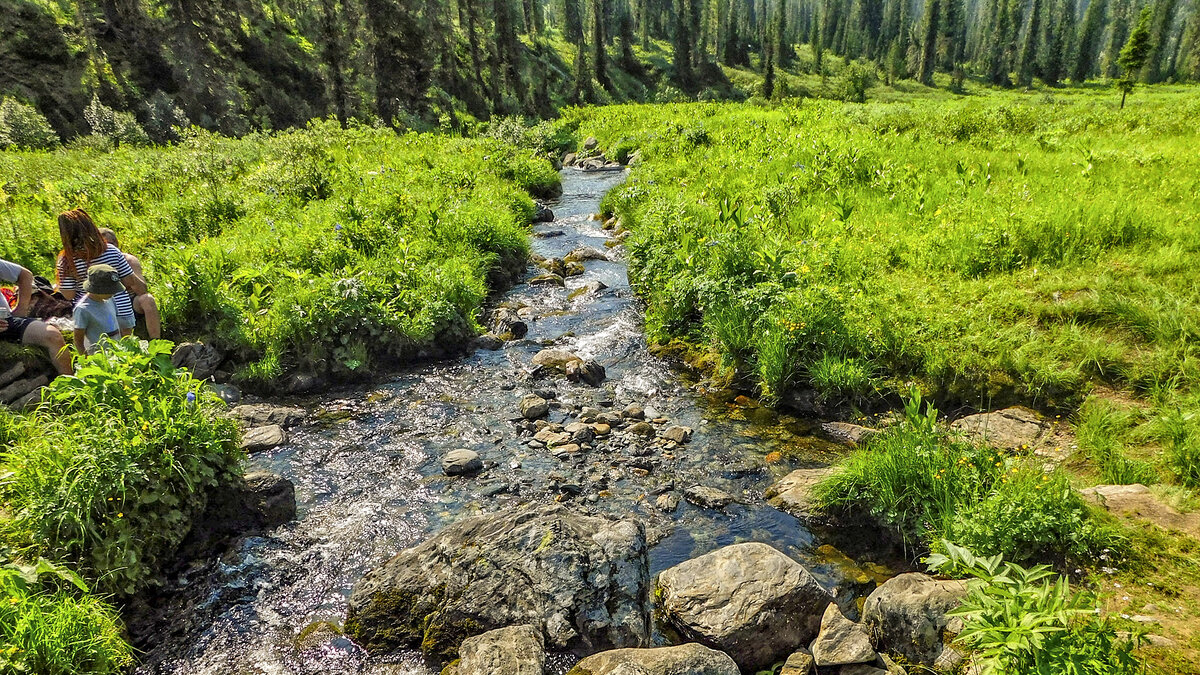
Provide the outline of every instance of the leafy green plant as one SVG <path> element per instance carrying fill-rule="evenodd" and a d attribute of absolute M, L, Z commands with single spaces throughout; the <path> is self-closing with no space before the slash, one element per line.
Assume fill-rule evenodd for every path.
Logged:
<path fill-rule="evenodd" d="M 985 675 L 1048 675 L 1064 673 L 1099 675 L 1132 675 L 1143 671 L 1134 651 L 1143 641 L 1140 633 L 1129 639 L 1121 638 L 1110 622 L 1100 616 L 1096 598 L 1088 592 L 1072 590 L 1066 577 L 1055 575 L 1048 566 L 1040 565 L 1027 568 L 1004 560 L 1002 556 L 983 557 L 948 541 L 942 541 L 939 546 L 944 552 L 927 558 L 931 571 L 971 578 L 963 605 L 948 614 L 965 619 L 957 640 L 975 653 L 975 662 Z"/>
<path fill-rule="evenodd" d="M 73 571 L 39 558 L 33 565 L 6 563 L 0 566 L 0 672 L 19 674 L 59 675 L 123 673 L 133 663 L 132 647 L 123 639 L 123 627 L 115 608 L 90 595 L 87 584 Z"/>
<path fill-rule="evenodd" d="M 209 493 L 242 471 L 235 423 L 216 415 L 220 402 L 186 371 L 176 371 L 170 362 L 171 343 L 153 342 L 146 347 L 129 338 L 98 354 L 78 361 L 76 376 L 56 378 L 31 416 L 6 420 L 6 435 L 15 440 L 0 458 L 5 477 L 0 483 L 0 497 L 10 513 L 0 524 L 0 537 L 23 556 L 78 561 L 81 570 L 102 592 L 128 595 L 153 583 L 207 503 Z"/>
<path fill-rule="evenodd" d="M 35 108 L 5 96 L 0 102 L 0 150 L 10 149 L 47 150 L 56 147 L 60 142 L 57 134 L 46 119 Z"/>

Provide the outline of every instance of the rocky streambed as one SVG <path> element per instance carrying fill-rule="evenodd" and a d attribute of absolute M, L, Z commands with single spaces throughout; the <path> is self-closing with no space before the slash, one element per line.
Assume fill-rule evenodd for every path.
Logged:
<path fill-rule="evenodd" d="M 297 410 L 255 410 L 258 431 L 247 436 L 253 470 L 276 473 L 294 484 L 298 512 L 293 522 L 239 541 L 218 559 L 198 562 L 175 574 L 134 632 L 144 654 L 139 673 L 437 673 L 449 655 L 463 655 L 456 672 L 542 672 L 502 669 L 504 661 L 544 663 L 546 671 L 700 673 L 750 672 L 796 653 L 795 674 L 803 658 L 798 647 L 820 647 L 843 667 L 888 668 L 874 650 L 923 643 L 910 661 L 938 660 L 945 625 L 937 582 L 907 574 L 905 601 L 876 597 L 901 558 L 885 543 L 837 530 L 814 532 L 796 517 L 767 503 L 767 490 L 788 474 L 794 477 L 774 503 L 802 514 L 797 488 L 841 454 L 840 437 L 814 420 L 778 414 L 743 398 L 690 385 L 647 350 L 622 258 L 621 235 L 592 218 L 604 193 L 624 179 L 620 171 L 587 173 L 569 169 L 563 173 L 563 195 L 533 232 L 539 267 L 503 298 L 473 356 L 403 372 L 384 385 L 297 401 Z M 669 646 L 696 640 L 707 646 Z"/>

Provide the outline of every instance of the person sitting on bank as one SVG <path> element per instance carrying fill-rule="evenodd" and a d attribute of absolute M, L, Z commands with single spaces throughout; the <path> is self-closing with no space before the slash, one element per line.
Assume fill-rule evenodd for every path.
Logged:
<path fill-rule="evenodd" d="M 131 293 L 134 312 L 144 317 L 147 332 L 149 339 L 157 339 L 161 337 L 161 319 L 154 295 L 147 293 L 137 294 Z M 129 253 L 122 251 L 122 255 L 137 276 L 145 282 L 145 275 L 139 258 Z M 108 228 L 99 228 L 99 232 L 108 245 L 121 249 L 114 231 Z"/>
<path fill-rule="evenodd" d="M 91 267 L 97 264 L 109 265 L 116 270 L 124 287 L 112 297 L 122 337 L 132 334 L 136 321 L 131 298 L 129 293 L 144 294 L 147 290 L 144 280 L 135 273 L 119 249 L 105 242 L 90 216 L 82 208 L 61 213 L 58 220 L 63 248 L 58 257 L 56 271 L 59 292 L 68 300 L 75 302 L 80 288 Z"/>
<path fill-rule="evenodd" d="M 74 344 L 77 352 L 90 355 L 96 353 L 105 339 L 119 339 L 122 335 L 113 297 L 126 289 L 116 269 L 110 265 L 98 263 L 91 266 L 88 270 L 87 280 L 83 284 L 84 295 L 74 310 L 73 318 L 75 326 L 74 335 Z"/>
<path fill-rule="evenodd" d="M 34 277 L 28 269 L 6 260 L 0 260 L 0 282 L 17 284 L 16 306 L 12 306 L 4 296 L 0 293 L 0 340 L 44 348 L 59 374 L 70 375 L 74 373 L 71 358 L 61 332 L 45 322 L 28 317 Z"/>

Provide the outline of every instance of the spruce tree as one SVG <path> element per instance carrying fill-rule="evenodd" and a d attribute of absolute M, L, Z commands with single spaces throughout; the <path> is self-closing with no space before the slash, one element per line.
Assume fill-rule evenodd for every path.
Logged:
<path fill-rule="evenodd" d="M 822 10 L 818 15 L 814 15 L 812 30 L 810 38 L 810 44 L 814 57 L 814 72 L 820 74 L 823 70 L 823 54 L 824 50 L 823 41 L 823 22 L 825 14 Z"/>
<path fill-rule="evenodd" d="M 777 63 L 780 68 L 786 68 L 791 64 L 793 49 L 792 43 L 787 37 L 787 22 L 786 18 L 787 4 L 786 0 L 779 0 L 776 19 L 774 27 L 774 46 L 776 53 L 776 59 Z"/>
<path fill-rule="evenodd" d="M 695 86 L 692 59 L 692 37 L 690 33 L 691 22 L 689 17 L 690 11 L 690 0 L 675 0 L 676 11 L 674 15 L 673 45 L 674 49 L 673 61 L 676 83 L 681 87 L 689 91 Z"/>
<path fill-rule="evenodd" d="M 604 0 L 591 0 L 592 22 L 592 47 L 593 51 L 592 62 L 596 82 L 607 91 L 611 91 L 612 85 L 608 75 L 606 45 Z"/>
<path fill-rule="evenodd" d="M 1031 87 L 1036 65 L 1042 10 L 1042 0 L 1033 0 L 1033 4 L 1028 27 L 1022 44 L 1019 62 L 1017 84 L 1022 87 Z"/>
<path fill-rule="evenodd" d="M 1173 20 L 1178 0 L 1157 0 L 1153 5 L 1153 16 L 1151 24 L 1151 34 L 1150 49 L 1147 55 L 1142 75 L 1143 82 L 1151 83 L 1161 82 L 1164 78 L 1164 68 Z"/>
<path fill-rule="evenodd" d="M 923 22 L 924 35 L 922 43 L 922 49 L 918 77 L 920 82 L 927 85 L 932 85 L 937 49 L 938 28 L 940 17 L 940 0 L 927 0 Z"/>
<path fill-rule="evenodd" d="M 1091 0 L 1083 16 L 1083 21 L 1080 26 L 1077 46 L 1074 63 L 1071 73 L 1072 82 L 1079 84 L 1084 82 L 1091 73 L 1095 71 L 1095 62 L 1100 39 L 1104 29 L 1105 16 L 1107 9 L 1107 0 Z"/>
<path fill-rule="evenodd" d="M 1145 7 L 1141 12 L 1128 40 L 1120 52 L 1117 61 L 1121 69 L 1121 77 L 1118 82 L 1118 86 L 1122 92 L 1121 106 L 1123 110 L 1127 94 L 1132 92 L 1136 79 L 1145 65 L 1146 60 L 1152 48 L 1151 23 L 1153 16 L 1153 7 Z"/>
<path fill-rule="evenodd" d="M 1132 9 L 1132 0 L 1112 0 L 1113 17 L 1110 23 L 1110 31 L 1108 44 L 1105 52 L 1104 75 L 1111 80 L 1118 76 L 1118 56 L 1122 47 L 1129 36 L 1130 21 Z"/>
<path fill-rule="evenodd" d="M 767 41 L 769 45 L 766 51 L 763 68 L 764 76 L 762 87 L 762 94 L 764 98 L 769 100 L 773 97 L 775 88 L 775 72 L 774 57 L 776 40 L 773 29 L 768 32 Z"/>

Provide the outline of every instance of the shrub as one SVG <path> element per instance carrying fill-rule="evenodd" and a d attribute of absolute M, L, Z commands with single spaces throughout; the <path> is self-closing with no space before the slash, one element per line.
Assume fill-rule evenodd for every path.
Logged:
<path fill-rule="evenodd" d="M 1061 469 L 1048 473 L 1020 457 L 952 440 L 936 425 L 936 410 L 927 405 L 922 413 L 920 397 L 915 394 L 907 401 L 905 422 L 882 433 L 847 459 L 841 471 L 819 484 L 814 492 L 817 503 L 825 508 L 859 510 L 896 529 L 904 538 L 928 547 L 943 538 L 1020 561 L 1077 561 L 1121 542 L 1111 529 L 1095 524 L 1090 509 L 1072 489 Z"/>
<path fill-rule="evenodd" d="M 957 640 L 974 652 L 974 662 L 984 675 L 1042 675 L 1052 673 L 1087 673 L 1091 675 L 1135 675 L 1144 671 L 1133 651 L 1144 641 L 1140 632 L 1129 638 L 1120 637 L 1109 619 L 1100 617 L 1097 599 L 1086 591 L 1073 591 L 1065 577 L 1054 575 L 1047 566 L 1024 567 L 1003 560 L 1002 556 L 978 557 L 969 550 L 944 540 L 942 547 L 946 553 L 929 556 L 930 570 L 970 578 L 968 594 L 961 606 L 948 615 L 964 617 L 964 626 Z"/>
<path fill-rule="evenodd" d="M 122 673 L 133 664 L 132 649 L 123 637 L 123 628 L 116 609 L 88 594 L 88 587 L 77 575 L 64 568 L 41 559 L 34 565 L 0 564 L 0 673 L 36 673 L 40 675 L 73 675 L 86 672 L 101 675 Z"/>
<path fill-rule="evenodd" d="M 840 86 L 840 97 L 846 101 L 858 103 L 866 102 L 866 92 L 875 81 L 875 69 L 873 64 L 856 61 L 844 69 Z"/>
<path fill-rule="evenodd" d="M 56 147 L 60 141 L 58 136 L 49 123 L 33 106 L 24 104 L 12 98 L 4 97 L 0 104 L 0 149 L 48 150 Z"/>
<path fill-rule="evenodd" d="M 156 90 L 154 94 L 146 101 L 143 107 L 146 121 L 144 127 L 147 134 L 151 141 L 158 144 L 176 142 L 181 139 L 180 130 L 187 128 L 190 122 L 185 112 L 177 106 L 172 98 L 161 90 Z"/>
<path fill-rule="evenodd" d="M 156 341 L 143 348 L 135 339 L 125 339 L 102 353 L 79 360 L 75 377 L 59 377 L 49 386 L 37 411 L 25 418 L 9 417 L 3 426 L 11 442 L 1 461 L 8 477 L 0 486 L 0 499 L 9 509 L 9 519 L 0 522 L 0 536 L 24 556 L 76 561 L 102 592 L 128 595 L 153 583 L 204 508 L 210 492 L 239 474 L 243 455 L 238 448 L 235 423 L 216 415 L 221 402 L 186 371 L 176 371 L 170 361 L 171 343 Z"/>
<path fill-rule="evenodd" d="M 146 133 L 138 124 L 131 112 L 117 111 L 103 104 L 99 99 L 98 95 L 94 95 L 92 100 L 84 111 L 84 117 L 91 129 L 93 134 L 110 140 L 116 146 L 124 145 L 135 146 L 149 145 L 150 139 Z"/>

